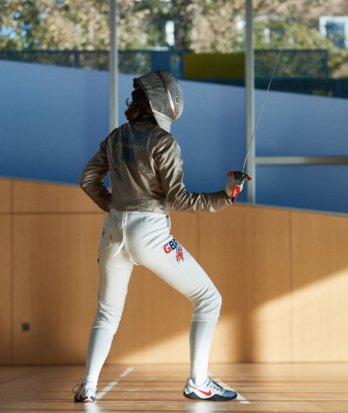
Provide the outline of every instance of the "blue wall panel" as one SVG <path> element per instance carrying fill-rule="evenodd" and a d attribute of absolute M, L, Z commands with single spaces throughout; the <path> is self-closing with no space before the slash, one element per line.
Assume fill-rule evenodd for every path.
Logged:
<path fill-rule="evenodd" d="M 0 62 L 0 80 L 1 84 L 0 131 L 1 148 L 0 155 L 0 175 L 38 180 L 76 183 L 80 173 L 81 165 L 96 136 L 107 134 L 108 116 L 107 75 L 103 73 L 29 64 Z"/>
<path fill-rule="evenodd" d="M 267 99 L 256 136 L 256 151 L 258 156 L 317 156 L 348 155 L 348 99 L 331 98 L 279 92 L 271 92 Z M 256 116 L 257 116 L 266 93 L 265 91 L 256 91 Z"/>
<path fill-rule="evenodd" d="M 226 172 L 232 169 L 241 169 L 245 152 L 245 92 L 243 88 L 204 84 L 196 82 L 182 82 L 185 98 L 185 109 L 182 118 L 173 123 L 173 133 L 179 142 L 182 149 L 184 160 L 185 181 L 188 189 L 198 191 L 215 191 L 224 188 L 226 183 Z"/>
<path fill-rule="evenodd" d="M 98 148 L 100 142 L 109 133 L 108 84 L 108 73 L 78 69 L 13 62 L 0 61 L 0 176 L 77 184 L 82 169 L 89 158 Z M 210 192 L 224 188 L 226 181 L 226 172 L 230 169 L 240 169 L 245 155 L 245 92 L 243 88 L 184 81 L 185 109 L 182 118 L 173 124 L 173 133 L 181 145 L 184 161 L 185 182 L 189 190 Z M 305 156 L 348 155 L 348 100 L 274 92 L 270 92 L 256 136 L 256 150 L 258 156 Z M 256 180 L 257 184 L 256 201 L 261 204 L 313 209 L 348 213 L 348 166 L 313 166 L 257 166 Z M 131 93 L 132 76 L 120 75 L 119 107 L 120 122 L 124 122 L 125 100 Z M 256 91 L 256 113 L 257 117 L 266 91 Z M 323 196 L 323 191 L 329 191 L 329 196 Z M 240 201 L 246 198 L 243 192 Z"/>
<path fill-rule="evenodd" d="M 28 179 L 61 182 L 76 184 L 82 168 L 92 154 L 96 152 L 100 143 L 109 132 L 108 85 L 108 73 L 78 69 L 0 61 L 0 82 L 2 97 L 0 104 L 0 137 L 1 141 L 0 164 L 0 175 Z M 244 155 L 244 106 L 244 90 L 240 88 L 209 85 L 182 81 L 185 97 L 185 110 L 182 118 L 173 124 L 173 132 L 182 147 L 185 173 L 185 181 L 189 189 L 197 191 L 214 191 L 224 188 L 226 180 L 226 172 L 232 168 L 240 168 L 241 160 Z M 119 83 L 120 123 L 126 121 L 124 114 L 126 100 L 130 95 L 132 88 L 132 75 L 120 75 Z"/>
<path fill-rule="evenodd" d="M 292 166 L 257 166 L 257 185 L 256 196 L 259 204 L 314 210 L 339 212 L 347 214 L 348 210 L 348 165 L 296 165 Z"/>

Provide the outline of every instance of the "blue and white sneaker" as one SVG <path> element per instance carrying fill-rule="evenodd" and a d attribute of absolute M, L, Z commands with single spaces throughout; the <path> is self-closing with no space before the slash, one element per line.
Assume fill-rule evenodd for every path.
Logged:
<path fill-rule="evenodd" d="M 203 385 L 197 386 L 190 377 L 187 381 L 182 394 L 189 399 L 199 400 L 218 401 L 226 401 L 235 399 L 238 395 L 237 393 L 230 389 L 225 388 L 216 382 L 209 378 L 207 380 Z"/>
<path fill-rule="evenodd" d="M 79 403 L 93 403 L 96 399 L 96 387 L 90 386 L 88 386 L 84 383 L 77 385 L 78 387 L 76 391 L 75 392 L 73 388 L 74 396 L 74 402 Z"/>

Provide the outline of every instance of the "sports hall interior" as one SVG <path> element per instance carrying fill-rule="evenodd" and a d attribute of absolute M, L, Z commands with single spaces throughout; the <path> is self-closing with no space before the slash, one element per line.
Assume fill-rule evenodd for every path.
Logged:
<path fill-rule="evenodd" d="M 302 95 L 270 90 L 256 137 L 256 202 L 248 202 L 246 193 L 233 205 L 217 213 L 170 212 L 173 234 L 198 261 L 211 277 L 222 295 L 223 303 L 210 358 L 210 375 L 231 386 L 239 395 L 236 401 L 215 403 L 190 401 L 182 397 L 182 388 L 189 371 L 189 332 L 192 304 L 143 267 L 135 267 L 130 283 L 124 314 L 105 367 L 102 371 L 97 402 L 92 405 L 74 405 L 71 389 L 83 374 L 90 328 L 95 314 L 98 283 L 97 250 L 105 214 L 79 189 L 78 180 L 82 167 L 108 133 L 108 72 L 0 60 L 0 109 L 2 150 L 0 172 L 0 412 L 140 412 L 342 412 L 348 412 L 348 279 L 347 102 L 346 98 Z M 183 80 L 186 114 L 174 130 L 183 151 L 185 177 L 190 189 L 205 192 L 222 189 L 228 169 L 240 167 L 245 155 L 245 88 L 240 86 L 215 85 Z M 132 76 L 120 73 L 119 112 L 122 119 L 126 99 L 130 92 Z M 256 114 L 260 112 L 266 90 L 256 90 Z"/>

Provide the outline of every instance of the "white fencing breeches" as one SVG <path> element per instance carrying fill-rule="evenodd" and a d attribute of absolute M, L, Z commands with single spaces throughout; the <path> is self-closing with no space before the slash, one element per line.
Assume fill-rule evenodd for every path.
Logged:
<path fill-rule="evenodd" d="M 142 265 L 150 270 L 164 281 L 191 301 L 193 308 L 190 337 L 191 371 L 191 376 L 198 384 L 206 379 L 207 375 L 210 348 L 216 322 L 219 316 L 221 305 L 221 296 L 208 276 L 196 261 L 179 242 L 174 239 L 170 232 L 170 218 L 163 214 L 144 212 L 120 212 L 113 209 L 106 218 L 100 243 L 98 260 L 100 277 L 98 295 L 98 304 L 96 317 L 91 330 L 89 344 L 85 380 L 91 384 L 97 385 L 99 374 L 109 352 L 113 337 L 117 330 L 123 311 L 129 281 L 134 264 Z"/>

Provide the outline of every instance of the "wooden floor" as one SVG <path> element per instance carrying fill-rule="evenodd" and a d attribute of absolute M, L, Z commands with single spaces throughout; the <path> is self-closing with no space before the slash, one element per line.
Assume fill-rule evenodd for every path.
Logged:
<path fill-rule="evenodd" d="M 0 367 L 0 412 L 8 413 L 21 412 L 32 413 L 58 412 L 63 413 L 83 411 L 96 412 L 194 412 L 198 413 L 213 412 L 256 412 L 260 413 L 277 412 L 287 413 L 310 412 L 348 412 L 348 364 L 233 364 L 229 365 L 211 365 L 211 374 L 221 381 L 227 383 L 240 394 L 238 399 L 230 402 L 207 402 L 186 400 L 182 395 L 182 390 L 187 374 L 188 367 L 183 365 L 119 366 L 106 366 L 103 371 L 98 389 L 98 401 L 93 404 L 73 404 L 72 386 L 83 374 L 83 366 L 55 367 Z"/>

